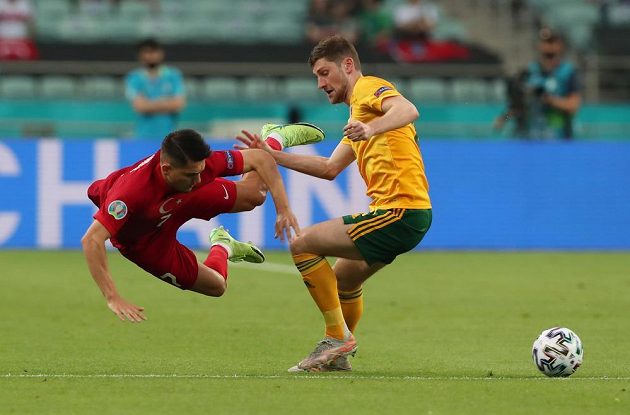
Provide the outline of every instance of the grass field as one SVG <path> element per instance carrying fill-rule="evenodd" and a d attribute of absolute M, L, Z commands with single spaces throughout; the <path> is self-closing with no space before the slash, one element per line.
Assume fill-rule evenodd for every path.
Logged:
<path fill-rule="evenodd" d="M 149 321 L 141 324 L 121 323 L 108 309 L 88 274 L 79 252 L 36 252 L 0 251 L 1 272 L 0 305 L 0 414 L 95 414 L 182 414 L 187 413 L 224 414 L 333 413 L 376 414 L 392 413 L 441 414 L 630 413 L 630 253 L 455 253 L 433 252 L 404 255 L 365 285 L 366 312 L 356 335 L 360 345 L 352 373 L 290 374 L 285 371 L 309 352 L 322 334 L 322 321 L 286 253 L 270 253 L 266 266 L 231 266 L 229 292 L 217 300 L 178 290 L 148 276 L 114 252 L 108 257 L 121 293 L 129 300 L 145 307 Z M 571 379 L 549 379 L 538 373 L 530 357 L 532 342 L 541 330 L 556 325 L 568 326 L 579 334 L 585 347 L 585 363 Z"/>

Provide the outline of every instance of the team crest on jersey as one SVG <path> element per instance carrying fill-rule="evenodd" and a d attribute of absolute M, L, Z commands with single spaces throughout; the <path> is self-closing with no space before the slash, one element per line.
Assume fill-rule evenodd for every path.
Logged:
<path fill-rule="evenodd" d="M 108 213 L 112 216 L 117 220 L 119 220 L 123 219 L 126 215 L 128 211 L 126 204 L 123 201 L 119 200 L 115 200 L 110 203 L 108 207 Z"/>
<path fill-rule="evenodd" d="M 234 159 L 232 154 L 228 151 L 225 152 L 226 157 L 227 167 L 229 169 L 233 169 L 234 167 Z"/>
<path fill-rule="evenodd" d="M 374 96 L 378 98 L 383 92 L 390 90 L 392 90 L 392 88 L 387 86 L 382 86 L 384 87 L 380 87 L 374 94 Z"/>

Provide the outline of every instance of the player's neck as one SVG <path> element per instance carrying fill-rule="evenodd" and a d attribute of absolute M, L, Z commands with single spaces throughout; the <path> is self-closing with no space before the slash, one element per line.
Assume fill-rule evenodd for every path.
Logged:
<path fill-rule="evenodd" d="M 359 79 L 363 76 L 361 72 L 359 71 L 354 71 L 349 77 L 349 81 L 347 90 L 346 95 L 344 101 L 348 106 L 350 105 L 350 101 L 353 93 L 354 88 Z"/>

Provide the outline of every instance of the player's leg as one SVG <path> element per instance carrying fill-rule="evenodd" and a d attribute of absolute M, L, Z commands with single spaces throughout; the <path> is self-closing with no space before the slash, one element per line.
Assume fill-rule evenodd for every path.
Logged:
<path fill-rule="evenodd" d="M 338 294 L 345 322 L 351 332 L 354 334 L 357 325 L 363 313 L 363 295 L 362 288 L 363 282 L 385 266 L 383 263 L 377 263 L 370 265 L 364 260 L 353 260 L 342 258 L 338 258 L 333 267 L 337 278 L 338 290 Z"/>
<path fill-rule="evenodd" d="M 233 262 L 245 261 L 255 263 L 261 263 L 265 260 L 263 253 L 253 244 L 235 240 L 223 227 L 213 229 L 209 237 L 211 245 L 210 251 L 206 260 L 199 264 L 197 278 L 191 290 L 210 296 L 221 296 L 225 291 L 227 287 L 228 269 L 228 259 Z"/>
<path fill-rule="evenodd" d="M 284 124 L 283 125 L 271 124 L 264 125 L 261 130 L 261 138 L 266 141 L 274 150 L 281 150 L 284 148 L 314 143 L 321 141 L 324 137 L 323 131 L 318 127 L 314 125 L 306 123 Z M 238 212 L 249 211 L 264 203 L 268 189 L 266 185 L 257 173 L 253 171 L 245 174 L 236 184 L 236 200 L 231 212 Z"/>
<path fill-rule="evenodd" d="M 332 268 L 325 258 L 326 254 L 341 257 L 348 257 L 357 260 L 361 259 L 361 255 L 354 245 L 347 233 L 349 226 L 344 224 L 342 218 L 336 218 L 304 229 L 301 234 L 291 242 L 290 247 L 294 261 L 310 294 L 323 316 L 325 323 L 325 338 L 316 345 L 315 351 L 288 371 L 316 371 L 323 370 L 332 362 L 355 352 L 356 344 L 354 337 L 345 323 L 337 289 L 337 279 Z"/>
<path fill-rule="evenodd" d="M 333 269 L 337 277 L 338 287 L 338 294 L 344 319 L 349 329 L 354 335 L 356 327 L 363 311 L 363 302 L 362 283 L 379 270 L 386 265 L 380 263 L 369 265 L 366 261 L 360 260 L 353 260 L 342 258 L 338 258 L 334 265 Z M 319 371 L 352 371 L 352 366 L 349 360 L 349 356 L 340 356 L 340 357 L 318 368 Z M 295 366 L 291 371 L 304 371 Z M 318 347 L 326 347 L 321 341 Z"/>

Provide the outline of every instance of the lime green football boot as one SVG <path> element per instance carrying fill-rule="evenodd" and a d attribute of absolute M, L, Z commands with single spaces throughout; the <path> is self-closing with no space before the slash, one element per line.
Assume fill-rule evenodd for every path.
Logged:
<path fill-rule="evenodd" d="M 264 141 L 268 137 L 270 133 L 277 133 L 282 139 L 282 143 L 283 148 L 309 144 L 317 143 L 323 140 L 325 135 L 323 131 L 318 127 L 309 123 L 296 123 L 292 124 L 265 124 L 261 130 L 261 137 Z"/>
<path fill-rule="evenodd" d="M 265 259 L 263 252 L 253 244 L 248 242 L 241 242 L 235 239 L 221 226 L 212 230 L 209 236 L 210 245 L 220 245 L 226 247 L 231 254 L 228 258 L 231 262 L 238 262 L 243 261 L 253 263 L 263 263 Z"/>

